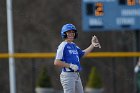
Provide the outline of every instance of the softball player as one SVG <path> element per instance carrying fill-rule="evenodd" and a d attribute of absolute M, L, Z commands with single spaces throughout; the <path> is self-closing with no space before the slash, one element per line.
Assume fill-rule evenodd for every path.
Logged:
<path fill-rule="evenodd" d="M 85 56 L 92 51 L 94 47 L 98 47 L 101 48 L 101 47 L 96 36 L 93 36 L 91 41 L 91 45 L 87 48 L 85 50 L 81 50 L 73 41 L 77 38 L 78 34 L 76 28 L 73 24 L 66 24 L 62 27 L 61 34 L 61 35 L 64 40 L 58 47 L 54 63 L 54 65 L 61 67 L 62 67 L 62 71 L 60 75 L 60 80 L 63 87 L 64 93 L 84 93 L 82 84 L 81 79 L 79 73 L 81 70 L 80 60 L 79 59 L 84 56 Z"/>

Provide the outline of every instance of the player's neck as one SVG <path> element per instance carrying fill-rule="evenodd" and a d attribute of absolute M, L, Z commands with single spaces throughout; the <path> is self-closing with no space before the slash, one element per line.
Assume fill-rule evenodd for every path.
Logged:
<path fill-rule="evenodd" d="M 73 40 L 69 39 L 65 39 L 65 41 L 69 43 L 73 42 Z"/>

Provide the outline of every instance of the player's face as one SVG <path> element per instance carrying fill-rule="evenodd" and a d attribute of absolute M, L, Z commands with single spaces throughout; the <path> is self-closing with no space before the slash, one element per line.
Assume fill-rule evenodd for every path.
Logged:
<path fill-rule="evenodd" d="M 71 30 L 66 32 L 67 35 L 67 39 L 66 40 L 71 42 L 72 41 L 74 40 L 75 35 L 75 31 Z"/>

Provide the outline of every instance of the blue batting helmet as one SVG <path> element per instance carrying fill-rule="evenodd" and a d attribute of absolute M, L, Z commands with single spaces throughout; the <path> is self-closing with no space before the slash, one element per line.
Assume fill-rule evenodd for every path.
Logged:
<path fill-rule="evenodd" d="M 75 32 L 75 37 L 73 38 L 77 38 L 77 34 L 78 36 L 76 28 L 73 24 L 66 24 L 64 25 L 63 26 L 61 30 L 61 34 L 62 38 L 66 38 L 67 36 L 65 32 L 69 31 L 70 30 L 76 31 Z"/>

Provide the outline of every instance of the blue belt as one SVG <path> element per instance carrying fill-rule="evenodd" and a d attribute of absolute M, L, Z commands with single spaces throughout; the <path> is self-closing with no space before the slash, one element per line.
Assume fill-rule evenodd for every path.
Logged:
<path fill-rule="evenodd" d="M 78 71 L 62 71 L 65 72 L 80 72 Z"/>
<path fill-rule="evenodd" d="M 66 69 L 67 68 L 63 68 L 62 71 L 65 72 L 79 72 L 79 70 L 77 71 L 75 71 L 70 68 Z"/>

